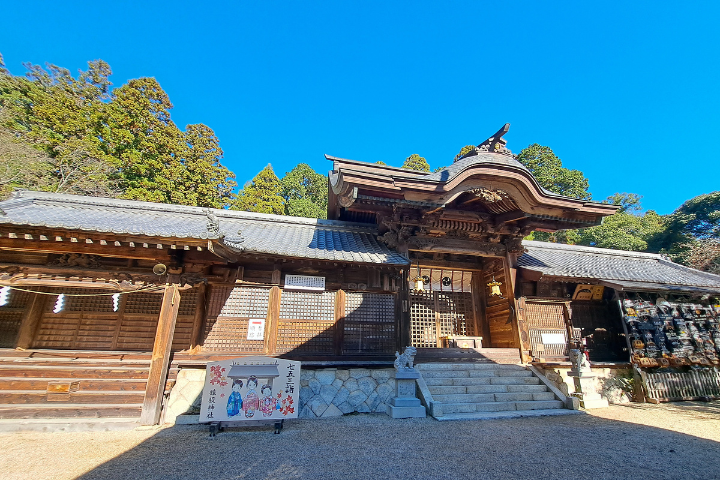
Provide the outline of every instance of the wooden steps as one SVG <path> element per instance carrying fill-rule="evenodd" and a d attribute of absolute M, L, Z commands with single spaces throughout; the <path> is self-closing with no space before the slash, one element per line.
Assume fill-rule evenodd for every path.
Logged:
<path fill-rule="evenodd" d="M 0 419 L 57 419 L 86 418 L 91 419 L 116 418 L 139 419 L 144 398 L 150 363 L 151 354 L 130 352 L 92 352 L 40 350 L 30 351 L 0 350 Z M 173 376 L 168 382 L 175 381 Z"/>

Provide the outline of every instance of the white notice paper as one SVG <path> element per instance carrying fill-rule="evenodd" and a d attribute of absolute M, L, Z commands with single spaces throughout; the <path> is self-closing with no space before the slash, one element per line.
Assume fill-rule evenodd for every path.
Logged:
<path fill-rule="evenodd" d="M 565 344 L 567 343 L 565 335 L 562 333 L 541 333 L 542 342 L 546 345 L 557 344 Z"/>
<path fill-rule="evenodd" d="M 264 335 L 265 319 L 264 318 L 260 319 L 248 319 L 248 327 L 247 340 L 264 340 Z"/>

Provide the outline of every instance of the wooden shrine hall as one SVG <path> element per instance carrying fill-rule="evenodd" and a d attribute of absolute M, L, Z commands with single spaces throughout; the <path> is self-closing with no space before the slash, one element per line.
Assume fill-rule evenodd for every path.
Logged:
<path fill-rule="evenodd" d="M 0 333 L 0 418 L 138 416 L 145 425 L 159 422 L 163 401 L 180 367 L 246 355 L 280 356 L 318 365 L 389 365 L 396 351 L 410 345 L 431 350 L 470 341 L 479 349 L 515 349 L 519 360 L 528 360 L 532 348 L 519 327 L 516 294 L 517 261 L 524 251 L 522 238 L 535 230 L 548 231 L 597 225 L 618 207 L 564 197 L 544 190 L 504 145 L 507 126 L 441 171 L 425 173 L 327 156 L 334 163 L 329 176 L 329 221 L 115 199 L 20 191 L 0 204 L 0 287 Z"/>

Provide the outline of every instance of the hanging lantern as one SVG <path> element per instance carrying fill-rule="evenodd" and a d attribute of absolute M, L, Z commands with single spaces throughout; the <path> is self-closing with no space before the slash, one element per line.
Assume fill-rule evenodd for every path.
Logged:
<path fill-rule="evenodd" d="M 502 297 L 502 292 L 501 294 L 500 286 L 503 284 L 500 282 L 496 282 L 494 276 L 493 277 L 493 281 L 487 284 L 487 286 L 491 288 L 490 296 L 495 296 Z"/>
<path fill-rule="evenodd" d="M 417 267 L 417 275 L 415 279 L 414 280 L 414 290 L 417 291 L 423 291 L 424 289 L 424 278 L 421 274 L 420 268 L 419 266 L 419 262 L 418 260 Z"/>

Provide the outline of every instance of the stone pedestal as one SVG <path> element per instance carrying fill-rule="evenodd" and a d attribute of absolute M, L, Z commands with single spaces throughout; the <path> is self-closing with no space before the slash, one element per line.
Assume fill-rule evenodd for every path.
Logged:
<path fill-rule="evenodd" d="M 424 418 L 426 415 L 426 409 L 415 395 L 416 381 L 421 375 L 413 367 L 400 370 L 396 370 L 395 397 L 391 399 L 386 411 L 388 415 L 394 418 Z"/>
<path fill-rule="evenodd" d="M 586 371 L 577 371 L 574 369 L 568 373 L 568 377 L 573 377 L 576 391 L 575 396 L 579 398 L 581 406 L 586 409 L 599 408 L 608 407 L 608 401 L 604 398 L 596 391 L 595 382 L 596 375 L 593 374 Z"/>

